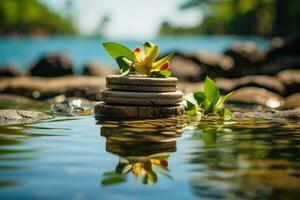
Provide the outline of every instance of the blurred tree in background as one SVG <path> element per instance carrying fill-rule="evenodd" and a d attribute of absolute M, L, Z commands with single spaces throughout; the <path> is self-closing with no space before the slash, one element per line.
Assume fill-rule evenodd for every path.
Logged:
<path fill-rule="evenodd" d="M 173 34 L 227 34 L 250 35 L 273 36 L 292 36 L 299 35 L 300 31 L 299 18 L 300 20 L 300 4 L 299 0 L 190 0 L 180 7 L 180 9 L 186 9 L 194 7 L 199 7 L 204 15 L 203 21 L 197 26 L 189 28 L 176 27 L 172 26 L 167 22 L 163 23 L 160 30 L 160 34 L 164 35 Z"/>
<path fill-rule="evenodd" d="M 77 32 L 70 21 L 53 12 L 49 10 L 43 5 L 36 0 L 0 0 L 0 34 L 9 34 L 13 33 L 20 34 L 51 34 L 58 33 L 69 34 L 73 34 L 77 33 Z"/>

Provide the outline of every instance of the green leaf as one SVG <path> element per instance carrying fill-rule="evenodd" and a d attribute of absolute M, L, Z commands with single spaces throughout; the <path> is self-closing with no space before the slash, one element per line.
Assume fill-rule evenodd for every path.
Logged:
<path fill-rule="evenodd" d="M 205 80 L 204 87 L 204 91 L 205 97 L 209 100 L 211 104 L 210 106 L 213 107 L 216 105 L 220 97 L 219 89 L 213 80 L 211 79 L 207 76 Z"/>
<path fill-rule="evenodd" d="M 223 104 L 227 101 L 228 97 L 229 97 L 235 92 L 233 91 L 227 94 L 221 98 L 220 98 L 218 102 L 215 106 L 215 108 L 221 108 L 219 107 L 223 106 Z"/>
<path fill-rule="evenodd" d="M 212 112 L 212 108 L 214 108 L 210 105 L 212 105 L 210 101 L 206 98 L 207 99 L 203 99 L 205 100 L 201 103 L 200 108 L 202 108 L 204 111 L 204 113 L 208 113 Z"/>
<path fill-rule="evenodd" d="M 132 61 L 134 60 L 134 55 L 132 51 L 128 48 L 122 44 L 115 42 L 104 42 L 102 45 L 109 55 L 115 59 L 119 58 L 120 57 L 124 57 Z"/>
<path fill-rule="evenodd" d="M 169 70 L 165 70 L 167 71 L 155 71 L 151 72 L 151 76 L 154 77 L 167 78 L 171 76 L 172 74 L 173 73 Z"/>
<path fill-rule="evenodd" d="M 193 95 L 194 94 L 188 94 L 184 96 L 184 100 L 185 100 L 187 104 L 186 103 L 187 110 L 191 110 L 199 108 L 198 107 L 198 105 L 196 100 Z"/>
<path fill-rule="evenodd" d="M 193 95 L 194 99 L 196 100 L 198 105 L 200 105 L 205 99 L 206 98 L 203 92 L 195 92 Z"/>
<path fill-rule="evenodd" d="M 117 63 L 119 67 L 121 75 L 123 76 L 131 74 L 134 72 L 135 72 L 135 70 L 132 66 L 133 63 L 131 61 L 124 57 L 118 57 L 116 60 Z"/>

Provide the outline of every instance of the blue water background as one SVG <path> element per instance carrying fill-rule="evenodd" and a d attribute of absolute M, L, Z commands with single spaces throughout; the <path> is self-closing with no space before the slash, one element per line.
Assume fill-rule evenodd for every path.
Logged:
<path fill-rule="evenodd" d="M 83 66 L 87 61 L 97 61 L 111 66 L 116 67 L 114 62 L 106 53 L 102 48 L 101 43 L 108 40 L 103 38 L 91 37 L 58 36 L 39 38 L 25 37 L 16 38 L 4 37 L 0 37 L 0 67 L 6 64 L 17 64 L 25 73 L 28 67 L 37 61 L 43 54 L 50 53 L 65 53 L 69 54 L 74 64 L 75 73 L 79 74 L 82 72 Z M 259 48 L 263 49 L 267 47 L 269 39 L 259 37 L 221 36 L 204 36 L 190 37 L 192 36 L 181 37 L 175 36 L 177 37 L 160 37 L 152 41 L 160 45 L 161 53 L 166 53 L 173 50 L 188 52 L 203 51 L 217 53 L 221 53 L 232 44 L 238 42 L 254 42 Z M 121 42 L 133 49 L 138 46 L 144 41 L 141 40 L 118 40 L 116 41 Z"/>

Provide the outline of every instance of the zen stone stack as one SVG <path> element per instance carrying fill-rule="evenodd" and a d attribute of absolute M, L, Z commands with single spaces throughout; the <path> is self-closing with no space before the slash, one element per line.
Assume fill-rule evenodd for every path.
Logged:
<path fill-rule="evenodd" d="M 107 88 L 100 92 L 100 96 L 102 102 L 95 105 L 95 114 L 100 117 L 123 118 L 145 119 L 171 117 L 182 115 L 184 111 L 184 107 L 179 103 L 182 101 L 183 93 L 177 90 L 177 78 L 172 77 L 170 78 L 157 78 L 142 76 L 127 76 L 111 75 L 106 78 Z"/>

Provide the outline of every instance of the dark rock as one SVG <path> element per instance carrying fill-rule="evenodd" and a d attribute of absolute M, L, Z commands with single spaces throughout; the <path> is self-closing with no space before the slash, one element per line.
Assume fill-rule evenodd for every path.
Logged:
<path fill-rule="evenodd" d="M 67 76 L 63 77 L 50 78 L 32 77 L 7 78 L 0 81 L 0 93 L 15 94 L 27 97 L 32 99 L 43 100 L 49 99 L 63 94 L 67 97 L 81 97 L 86 98 L 90 100 L 97 100 L 99 91 L 105 87 L 105 78 L 98 77 L 84 76 Z"/>
<path fill-rule="evenodd" d="M 35 111 L 16 110 L 0 110 L 0 125 L 7 124 L 15 124 L 32 123 L 42 119 L 50 118 L 50 116 L 44 113 Z"/>
<path fill-rule="evenodd" d="M 258 76 L 247 76 L 239 78 L 232 79 L 220 78 L 216 78 L 215 80 L 218 86 L 220 87 L 221 91 L 227 93 L 240 88 L 247 87 L 257 87 L 266 89 L 270 91 L 281 95 L 284 94 L 285 90 L 285 86 L 284 85 L 278 78 L 270 76 L 260 75 L 256 75 Z"/>
<path fill-rule="evenodd" d="M 204 80 L 206 76 L 210 76 L 211 78 L 224 76 L 227 77 L 231 77 L 230 69 L 232 68 L 233 64 L 232 59 L 228 56 L 217 54 L 201 52 L 191 53 L 185 53 L 177 52 L 171 60 L 171 70 L 174 76 L 178 78 L 180 81 L 193 82 L 197 82 L 201 80 Z"/>
<path fill-rule="evenodd" d="M 112 67 L 101 64 L 103 63 L 91 62 L 87 62 L 84 66 L 83 73 L 84 75 L 95 76 L 101 76 L 105 77 L 109 75 L 118 74 L 118 70 L 112 68 Z"/>
<path fill-rule="evenodd" d="M 271 42 L 268 50 L 266 56 L 269 61 L 272 60 L 276 59 L 274 58 L 291 57 L 299 57 L 300 53 L 300 37 L 292 38 L 288 40 L 285 40 L 281 38 L 275 37 Z"/>
<path fill-rule="evenodd" d="M 36 103 L 36 101 L 32 99 L 18 95 L 10 94 L 0 94 L 0 104 L 32 104 Z"/>
<path fill-rule="evenodd" d="M 18 67 L 14 65 L 3 65 L 5 66 L 0 66 L 0 77 L 3 76 L 13 77 L 22 76 L 22 72 L 19 67 Z"/>
<path fill-rule="evenodd" d="M 50 54 L 43 57 L 35 64 L 30 68 L 30 75 L 34 76 L 49 77 L 56 77 L 68 75 L 72 75 L 73 71 L 72 67 L 73 67 L 71 60 L 69 56 L 65 54 Z"/>
<path fill-rule="evenodd" d="M 277 76 L 281 82 L 285 85 L 285 96 L 291 95 L 291 94 L 295 93 L 300 92 L 300 70 L 285 70 L 277 74 Z"/>
<path fill-rule="evenodd" d="M 259 50 L 255 44 L 250 42 L 246 42 L 248 43 L 239 43 L 235 44 L 225 51 L 224 54 L 230 56 L 234 61 L 234 68 L 238 69 L 236 70 L 241 70 L 245 68 L 253 67 L 257 67 L 256 66 L 264 61 L 264 57 L 263 53 Z"/>
<path fill-rule="evenodd" d="M 277 108 L 283 105 L 284 103 L 283 98 L 280 96 L 274 93 L 262 88 L 254 87 L 244 87 L 246 88 L 241 88 L 237 90 L 233 93 L 233 95 L 228 98 L 228 102 L 240 104 L 256 105 L 260 105 L 265 106 L 272 108 Z"/>
<path fill-rule="evenodd" d="M 230 78 L 233 77 L 231 72 L 234 63 L 231 57 L 225 55 L 217 54 L 202 52 L 198 52 L 190 56 L 192 61 L 193 61 L 201 67 L 202 71 L 201 75 L 199 79 L 201 80 L 205 79 L 206 75 L 212 78 L 219 77 L 226 77 Z"/>
<path fill-rule="evenodd" d="M 287 109 L 292 109 L 300 107 L 300 93 L 296 93 L 294 94 L 289 96 L 285 98 L 285 103 L 284 108 Z"/>
<path fill-rule="evenodd" d="M 186 57 L 179 54 L 175 54 L 173 58 L 171 59 L 170 64 L 170 68 L 172 72 L 172 75 L 178 78 L 179 81 L 185 81 L 192 82 L 199 81 L 201 77 L 202 71 L 201 67 L 190 59 Z"/>
<path fill-rule="evenodd" d="M 204 89 L 203 84 L 204 86 L 203 82 L 192 83 L 190 82 L 182 82 L 182 81 L 178 83 L 178 89 L 184 93 L 189 93 L 199 91 L 203 91 L 203 87 Z"/>
<path fill-rule="evenodd" d="M 266 114 L 267 119 L 268 118 L 280 119 L 293 120 L 300 120 L 300 109 L 294 109 L 292 110 L 287 110 L 275 112 L 276 113 Z"/>

